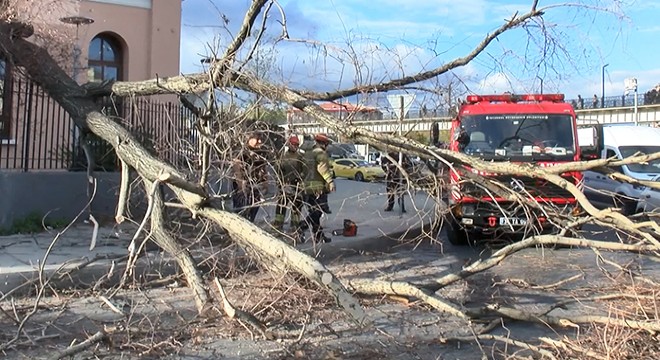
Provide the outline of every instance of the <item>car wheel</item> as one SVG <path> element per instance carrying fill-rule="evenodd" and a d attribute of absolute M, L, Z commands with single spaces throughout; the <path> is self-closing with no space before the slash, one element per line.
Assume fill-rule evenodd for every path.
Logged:
<path fill-rule="evenodd" d="M 332 178 L 335 179 L 336 179 L 336 175 L 334 170 L 332 170 Z"/>
<path fill-rule="evenodd" d="M 361 172 L 357 172 L 354 177 L 355 180 L 360 182 L 364 181 L 364 176 Z"/>

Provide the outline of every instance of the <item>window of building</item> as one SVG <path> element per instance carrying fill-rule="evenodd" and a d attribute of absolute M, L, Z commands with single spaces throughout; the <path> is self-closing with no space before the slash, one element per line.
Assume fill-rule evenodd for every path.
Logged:
<path fill-rule="evenodd" d="M 110 35 L 106 34 L 101 34 L 92 39 L 89 46 L 88 60 L 89 72 L 88 76 L 90 81 L 99 82 L 110 80 L 122 80 L 122 62 L 123 56 L 121 47 L 117 39 Z"/>
<path fill-rule="evenodd" d="M 10 134 L 10 126 L 11 100 L 12 96 L 11 91 L 11 67 L 9 63 L 0 57 L 0 139 L 8 139 Z"/>

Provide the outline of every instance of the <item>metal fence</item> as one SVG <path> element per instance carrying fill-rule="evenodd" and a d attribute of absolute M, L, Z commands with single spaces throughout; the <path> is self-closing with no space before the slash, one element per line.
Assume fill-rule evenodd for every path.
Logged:
<path fill-rule="evenodd" d="M 635 95 L 631 94 L 632 95 L 611 96 L 607 96 L 602 99 L 599 97 L 595 98 L 583 98 L 580 100 L 579 98 L 566 100 L 567 102 L 571 103 L 576 110 L 583 109 L 614 108 L 612 107 L 629 107 L 634 106 L 635 99 Z M 656 103 L 655 101 L 650 99 L 646 94 L 637 94 L 638 107 L 639 106 Z"/>
<path fill-rule="evenodd" d="M 24 78 L 17 77 L 7 90 L 11 92 L 11 101 L 3 103 L 4 108 L 9 106 L 9 117 L 3 119 L 4 135 L 0 137 L 0 171 L 68 170 L 73 171 L 81 171 L 87 168 L 87 162 L 81 146 L 81 132 L 75 125 L 67 112 L 56 102 L 37 84 Z M 190 155 L 196 153 L 197 143 L 191 127 L 196 118 L 193 113 L 177 103 L 155 101 L 148 98 L 129 99 L 123 98 L 99 98 L 97 102 L 101 111 L 112 116 L 123 125 L 149 150 L 159 158 L 169 162 L 176 166 L 184 165 Z M 87 140 L 94 155 L 97 171 L 116 171 L 119 167 L 118 160 L 112 146 L 94 135 L 90 135 Z"/>

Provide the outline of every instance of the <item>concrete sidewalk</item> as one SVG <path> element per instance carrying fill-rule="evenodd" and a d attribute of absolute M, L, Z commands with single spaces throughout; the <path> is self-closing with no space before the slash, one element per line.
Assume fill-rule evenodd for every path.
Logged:
<path fill-rule="evenodd" d="M 361 183 L 349 180 L 337 180 L 337 191 L 328 197 L 332 213 L 321 219 L 327 235 L 331 235 L 332 230 L 343 228 L 343 219 L 352 219 L 358 226 L 358 234 L 354 237 L 332 236 L 332 243 L 314 245 L 310 243 L 298 245 L 300 249 L 314 256 L 335 256 L 344 251 L 376 250 L 387 250 L 400 236 L 409 238 L 419 234 L 423 226 L 428 225 L 433 218 L 434 202 L 422 193 L 406 197 L 407 213 L 401 214 L 397 204 L 392 212 L 384 212 L 386 202 L 385 185 L 381 183 Z M 116 264 L 117 260 L 127 256 L 127 248 L 137 228 L 130 224 L 100 228 L 95 248 L 90 250 L 93 228 L 91 224 L 80 223 L 72 227 L 60 237 L 52 247 L 44 268 L 46 275 L 61 274 L 54 278 L 60 288 L 94 283 L 113 269 L 110 281 L 119 281 L 125 266 Z M 57 233 L 52 231 L 37 234 L 0 237 L 0 296 L 23 284 L 38 279 L 37 269 Z M 135 272 L 143 277 L 155 273 L 163 276 L 176 270 L 176 265 L 160 252 L 151 252 L 140 258 L 140 269 Z M 260 211 L 257 224 L 267 228 L 274 215 L 274 206 L 270 205 Z M 31 287 L 25 286 L 20 292 L 26 292 Z M 72 272 L 84 266 L 85 271 Z M 73 274 L 62 276 L 66 271 Z"/>

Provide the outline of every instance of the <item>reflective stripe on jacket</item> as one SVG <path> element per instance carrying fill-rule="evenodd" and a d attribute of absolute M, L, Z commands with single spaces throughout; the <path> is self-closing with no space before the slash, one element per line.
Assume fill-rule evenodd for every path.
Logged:
<path fill-rule="evenodd" d="M 311 192 L 316 193 L 326 191 L 326 185 L 331 183 L 333 181 L 329 158 L 325 150 L 317 146 L 313 150 L 305 152 L 305 164 L 307 168 L 305 173 L 305 188 L 306 192 Z"/>

